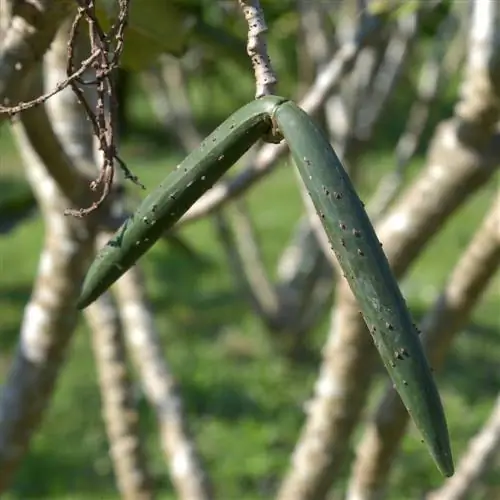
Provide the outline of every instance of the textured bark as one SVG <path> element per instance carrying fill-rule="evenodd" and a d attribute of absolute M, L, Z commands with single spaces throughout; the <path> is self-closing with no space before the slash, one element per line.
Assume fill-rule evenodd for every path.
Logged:
<path fill-rule="evenodd" d="M 483 34 L 489 32 L 484 29 L 476 32 L 476 42 L 471 44 L 468 71 L 465 78 L 461 100 L 455 110 L 455 117 L 439 126 L 429 150 L 426 167 L 376 228 L 396 277 L 401 277 L 426 245 L 457 208 L 490 179 L 498 162 L 494 152 L 499 148 L 499 138 L 493 136 L 500 114 L 499 103 L 500 65 L 498 59 L 499 51 L 488 53 L 491 46 L 486 43 Z M 300 500 L 324 498 L 330 486 L 339 474 L 352 432 L 358 420 L 366 399 L 377 358 L 377 354 L 353 295 L 343 279 L 338 290 L 336 309 L 324 351 L 320 373 L 306 422 L 294 452 L 291 466 L 278 495 L 279 500 Z"/>
<path fill-rule="evenodd" d="M 500 193 L 480 228 L 461 257 L 452 273 L 446 286 L 433 308 L 422 321 L 422 341 L 431 365 L 435 370 L 441 368 L 454 338 L 466 325 L 470 314 L 500 265 Z M 358 448 L 349 487 L 348 500 L 378 500 L 386 497 L 385 488 L 390 470 L 394 461 L 409 420 L 408 414 L 395 390 L 389 385 L 375 413 L 373 420 L 368 424 Z"/>
<path fill-rule="evenodd" d="M 103 416 L 110 445 L 110 453 L 120 494 L 123 499 L 132 500 L 144 500 L 153 498 L 151 479 L 145 464 L 145 458 L 139 436 L 139 415 L 135 407 L 133 386 L 128 372 L 122 327 L 118 315 L 118 311 L 109 294 L 105 294 L 85 310 L 86 319 L 92 331 L 92 338 L 100 385 Z"/>
<path fill-rule="evenodd" d="M 0 49 L 0 106 L 6 106 L 17 104 L 25 89 L 26 77 L 37 62 L 41 61 L 62 21 L 74 10 L 75 5 L 72 0 L 38 0 L 37 2 L 22 0 L 14 3 L 13 15 L 3 39 Z M 0 114 L 0 123 L 7 118 L 8 114 Z"/>
<path fill-rule="evenodd" d="M 496 459 L 500 451 L 500 396 L 498 396 L 490 416 L 487 422 L 477 435 L 472 439 L 466 451 L 458 464 L 455 474 L 452 478 L 448 479 L 442 487 L 427 496 L 425 500 L 466 500 L 470 498 L 474 488 L 487 471 L 493 467 Z"/>
<path fill-rule="evenodd" d="M 21 329 L 19 345 L 0 399 L 0 492 L 7 488 L 28 447 L 30 439 L 40 423 L 51 396 L 67 347 L 75 326 L 77 315 L 75 306 L 80 290 L 81 283 L 93 249 L 93 233 L 86 222 L 65 217 L 63 212 L 70 202 L 62 195 L 54 181 L 49 175 L 38 154 L 33 150 L 21 123 L 17 123 L 14 128 L 19 149 L 24 161 L 28 179 L 41 206 L 46 226 L 46 236 L 31 298 L 26 307 Z"/>
<path fill-rule="evenodd" d="M 212 489 L 196 450 L 195 444 L 188 430 L 181 399 L 175 380 L 164 359 L 162 347 L 145 291 L 140 270 L 134 266 L 116 282 L 115 289 L 127 342 L 138 370 L 147 399 L 155 410 L 158 418 L 161 444 L 168 462 L 172 481 L 181 500 L 205 500 L 213 498 Z"/>

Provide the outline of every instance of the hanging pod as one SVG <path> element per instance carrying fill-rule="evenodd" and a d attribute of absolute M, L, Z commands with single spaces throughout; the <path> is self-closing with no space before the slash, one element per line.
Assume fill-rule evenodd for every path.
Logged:
<path fill-rule="evenodd" d="M 454 469 L 447 426 L 441 400 L 409 311 L 367 214 L 348 176 L 326 137 L 306 113 L 290 100 L 277 107 L 273 118 L 289 147 L 295 164 L 313 202 L 340 265 L 355 297 L 384 364 L 403 402 L 429 449 L 440 471 L 446 476 L 452 476 Z"/>
<path fill-rule="evenodd" d="M 292 102 L 280 97 L 266 96 L 243 106 L 222 124 L 163 181 L 142 203 L 97 255 L 86 276 L 78 303 L 78 308 L 84 308 L 94 301 L 137 261 L 158 239 L 166 230 L 170 229 L 195 202 L 260 138 L 272 140 L 277 128 L 287 142 L 301 177 L 306 186 L 342 269 L 357 300 L 376 347 L 403 402 L 429 449 L 441 472 L 446 476 L 452 476 L 454 469 L 445 416 L 439 395 L 409 311 L 367 214 L 342 165 L 322 132 L 305 112 Z"/>

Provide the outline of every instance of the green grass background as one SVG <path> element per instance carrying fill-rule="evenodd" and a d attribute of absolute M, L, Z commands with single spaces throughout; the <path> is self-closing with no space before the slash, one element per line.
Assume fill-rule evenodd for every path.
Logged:
<path fill-rule="evenodd" d="M 183 233 L 210 264 L 198 267 L 177 251 L 159 242 L 142 260 L 148 274 L 148 284 L 166 356 L 180 384 L 190 424 L 221 499 L 270 499 L 289 463 L 289 457 L 304 419 L 302 405 L 311 395 L 328 320 L 310 334 L 311 358 L 300 364 L 292 364 L 280 354 L 258 320 L 236 292 L 210 222 L 203 221 L 188 227 Z M 100 399 L 87 327 L 80 323 L 48 413 L 6 499 L 117 499 L 100 410 Z M 487 418 L 500 385 L 500 342 L 499 319 L 500 281 L 496 279 L 477 307 L 466 330 L 457 339 L 444 370 L 437 375 L 448 417 L 454 453 L 457 459 L 472 436 Z M 5 379 L 16 343 L 23 312 L 35 274 L 43 236 L 43 221 L 36 215 L 7 236 L 0 237 L 0 383 Z M 499 182 L 494 180 L 457 213 L 429 245 L 402 284 L 413 313 L 419 318 L 437 296 L 456 260 L 480 222 Z M 272 270 L 302 210 L 292 166 L 285 160 L 282 166 L 247 197 L 262 241 L 266 262 Z M 147 102 L 138 93 L 130 108 L 137 129 L 123 145 L 123 157 L 149 190 L 175 166 L 181 155 L 156 126 L 160 141 L 151 138 L 152 118 Z M 412 426 L 392 474 L 389 500 L 416 499 L 423 490 L 438 486 L 442 479 Z M 363 158 L 360 190 L 364 199 L 381 174 L 393 167 L 390 145 L 405 121 L 393 119 L 396 113 L 405 113 L 405 102 L 398 100 L 373 150 Z M 155 417 L 142 399 L 140 403 L 141 422 L 161 500 L 174 498 L 156 435 Z M 8 182 L 23 182 L 22 167 L 5 126 L 0 132 L 0 187 Z M 195 88 L 192 95 L 198 120 L 208 129 L 232 110 L 234 105 L 222 98 L 225 90 L 214 87 L 214 100 L 219 103 L 216 114 L 207 109 L 206 100 Z M 380 368 L 371 400 L 373 406 L 387 378 Z M 410 178 L 417 173 L 424 159 L 419 155 L 410 168 Z M 490 473 L 488 483 L 500 487 L 500 478 Z M 251 95 L 251 84 L 243 84 L 241 92 Z M 346 461 L 344 480 L 350 472 Z M 145 196 L 137 190 L 136 197 Z"/>

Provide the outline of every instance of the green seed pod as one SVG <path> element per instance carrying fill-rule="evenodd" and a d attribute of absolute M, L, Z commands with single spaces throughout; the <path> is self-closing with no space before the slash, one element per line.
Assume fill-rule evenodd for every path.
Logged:
<path fill-rule="evenodd" d="M 97 255 L 85 278 L 77 307 L 81 309 L 89 305 L 118 279 L 152 246 L 165 231 L 172 227 L 203 193 L 209 189 L 257 140 L 270 132 L 272 123 L 270 117 L 278 105 L 286 100 L 280 97 L 267 96 L 251 102 L 239 109 L 202 142 L 199 148 L 194 151 L 144 200 L 136 211 L 118 230 L 114 236 Z"/>
<path fill-rule="evenodd" d="M 322 132 L 305 112 L 292 102 L 286 102 L 276 109 L 274 119 L 288 144 L 294 161 L 312 199 L 342 269 L 356 298 L 373 340 L 403 402 L 429 449 L 440 471 L 446 476 L 452 476 L 454 469 L 447 426 L 441 400 L 409 311 L 370 221 L 363 206 L 342 165 Z"/>

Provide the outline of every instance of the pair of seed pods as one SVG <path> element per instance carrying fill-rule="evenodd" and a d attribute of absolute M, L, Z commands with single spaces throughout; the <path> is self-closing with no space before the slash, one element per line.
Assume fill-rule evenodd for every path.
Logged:
<path fill-rule="evenodd" d="M 172 227 L 203 194 L 260 138 L 276 141 L 277 133 L 286 140 L 297 168 L 317 211 L 344 274 L 356 298 L 375 345 L 399 395 L 423 438 L 440 471 L 446 476 L 452 476 L 454 469 L 446 420 L 439 394 L 409 311 L 367 214 L 349 178 L 326 137 L 306 113 L 293 102 L 282 97 L 266 96 L 246 104 L 227 119 L 150 194 L 97 255 L 86 276 L 78 304 L 80 309 L 89 305 L 126 272 L 157 240 L 165 231 Z"/>

